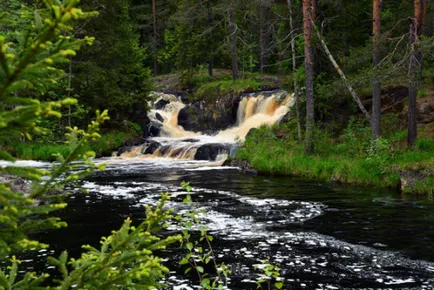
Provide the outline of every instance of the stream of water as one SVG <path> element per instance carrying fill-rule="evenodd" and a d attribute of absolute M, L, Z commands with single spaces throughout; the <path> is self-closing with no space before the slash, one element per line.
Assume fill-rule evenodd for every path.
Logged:
<path fill-rule="evenodd" d="M 245 176 L 236 169 L 215 166 L 211 162 L 161 159 L 127 159 L 109 158 L 107 170 L 96 174 L 81 184 L 90 191 L 89 196 L 76 191 L 68 200 L 68 208 L 60 212 L 60 216 L 69 224 L 68 228 L 44 234 L 41 238 L 52 245 L 51 251 L 38 253 L 37 257 L 30 258 L 23 263 L 24 268 L 31 269 L 43 268 L 44 256 L 56 254 L 67 248 L 73 256 L 79 255 L 81 244 L 97 245 L 100 237 L 119 227 L 125 218 L 130 217 L 137 222 L 144 218 L 143 205 L 153 205 L 158 201 L 160 192 L 169 192 L 172 198 L 169 204 L 177 213 L 187 209 L 182 202 L 186 194 L 180 187 L 181 181 L 189 181 L 193 186 L 192 197 L 194 204 L 207 212 L 201 219 L 215 238 L 213 245 L 218 261 L 227 263 L 232 272 L 229 289 L 256 289 L 255 282 L 258 276 L 253 267 L 269 257 L 271 262 L 280 264 L 285 282 L 284 289 L 434 289 L 434 204 L 431 200 L 394 194 L 377 190 L 335 187 L 297 179 L 280 177 Z M 167 280 L 171 289 L 194 289 L 187 281 L 194 281 L 196 277 L 183 275 L 185 269 L 178 264 L 182 256 L 180 249 L 174 249 L 167 254 L 166 263 L 172 270 Z"/>
<path fill-rule="evenodd" d="M 235 126 L 210 137 L 196 132 L 186 132 L 177 122 L 178 111 L 184 106 L 175 96 L 168 97 L 170 103 L 163 109 L 151 111 L 151 118 L 161 129 L 160 135 L 153 138 L 146 144 L 131 149 L 120 156 L 98 161 L 107 162 L 107 170 L 95 174 L 80 184 L 91 193 L 86 195 L 72 187 L 68 201 L 69 206 L 57 214 L 68 223 L 69 228 L 41 234 L 39 239 L 52 245 L 51 251 L 42 250 L 23 261 L 23 270 L 37 270 L 46 268 L 45 259 L 46 255 L 57 255 L 66 248 L 73 257 L 79 255 L 81 245 L 90 244 L 98 247 L 100 238 L 119 228 L 125 218 L 130 217 L 137 222 L 144 219 L 144 205 L 155 205 L 162 192 L 168 192 L 172 198 L 168 205 L 177 213 L 188 210 L 182 201 L 186 194 L 179 185 L 183 181 L 190 182 L 193 187 L 192 198 L 194 205 L 205 212 L 200 219 L 214 237 L 213 246 L 218 262 L 224 262 L 232 271 L 228 289 L 256 289 L 258 276 L 253 267 L 268 258 L 272 264 L 281 264 L 281 274 L 285 279 L 284 289 L 434 289 L 434 205 L 432 200 L 371 189 L 344 188 L 286 177 L 244 176 L 238 169 L 219 166 L 236 146 L 236 140 L 243 140 L 249 130 L 262 124 L 274 124 L 286 114 L 292 101 L 291 97 L 280 94 L 267 97 L 244 98 L 240 103 Z M 173 248 L 164 253 L 165 263 L 172 271 L 166 280 L 170 289 L 195 289 L 196 277 L 183 275 L 185 268 L 179 264 L 183 254 L 181 249 Z M 49 164 L 33 162 L 22 162 L 18 164 L 43 167 Z M 177 231 L 176 224 L 168 229 Z"/>

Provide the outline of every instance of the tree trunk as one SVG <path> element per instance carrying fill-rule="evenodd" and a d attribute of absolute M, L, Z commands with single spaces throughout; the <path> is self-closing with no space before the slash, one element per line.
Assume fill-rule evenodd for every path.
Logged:
<path fill-rule="evenodd" d="M 422 31 L 424 10 L 423 4 L 424 4 L 423 0 L 414 0 L 414 7 L 415 17 L 409 19 L 410 23 L 409 40 L 411 51 L 408 74 L 409 80 L 409 97 L 408 110 L 408 139 L 407 141 L 409 146 L 413 146 L 417 138 L 417 122 L 416 105 L 417 93 L 420 82 L 421 76 L 422 61 L 423 61 L 422 55 L 418 48 L 419 37 Z"/>
<path fill-rule="evenodd" d="M 372 130 L 372 140 L 376 140 L 377 138 L 381 136 L 381 83 L 378 79 L 375 72 L 376 66 L 380 63 L 381 59 L 379 43 L 380 38 L 381 34 L 381 12 L 382 0 L 373 0 L 373 57 L 374 75 L 372 81 L 372 87 L 373 91 L 372 98 L 372 120 L 371 124 Z"/>
<path fill-rule="evenodd" d="M 213 79 L 213 64 L 214 52 L 209 52 L 208 55 L 208 73 L 211 80 Z M 208 26 L 211 27 L 213 22 L 212 19 L 211 9 L 208 5 L 208 11 L 207 16 Z M 210 41 L 214 40 L 213 39 L 213 32 L 211 29 L 210 34 Z"/>
<path fill-rule="evenodd" d="M 312 51 L 311 43 L 312 39 L 312 21 L 311 16 L 312 0 L 303 0 L 303 8 L 304 30 L 304 43 L 305 63 L 306 85 L 306 122 L 305 151 L 308 153 L 313 153 L 314 149 L 314 106 L 313 83 L 313 74 Z"/>
<path fill-rule="evenodd" d="M 296 99 L 295 103 L 296 105 L 296 115 L 297 121 L 298 137 L 298 141 L 301 145 L 302 139 L 301 124 L 300 103 L 300 96 L 298 88 L 297 80 L 295 76 L 297 68 L 296 57 L 295 41 L 295 37 L 292 37 L 291 42 L 292 65 L 293 77 L 294 94 Z M 287 0 L 289 12 L 290 30 L 292 34 L 294 32 L 293 15 L 292 4 L 293 6 L 292 0 Z"/>
<path fill-rule="evenodd" d="M 315 26 L 312 21 L 312 25 L 314 26 L 317 36 L 318 37 L 323 48 L 326 54 L 341 77 L 344 81 L 350 93 L 354 100 L 357 104 L 359 108 L 364 114 L 367 120 L 371 123 L 371 117 L 364 106 L 357 94 L 346 77 L 344 73 L 337 63 L 333 56 L 329 50 L 324 40 Z"/>
<path fill-rule="evenodd" d="M 422 0 L 422 15 L 421 34 L 427 35 L 428 29 L 429 26 L 427 17 L 428 11 L 428 0 Z"/>
<path fill-rule="evenodd" d="M 260 19 L 260 27 L 259 38 L 260 58 L 260 73 L 262 74 L 264 73 L 265 59 L 265 11 L 266 7 L 264 1 L 266 0 L 261 0 L 260 3 L 259 9 Z"/>
<path fill-rule="evenodd" d="M 231 8 L 229 11 L 229 17 L 231 37 L 231 46 L 232 64 L 232 68 L 233 80 L 237 80 L 239 75 L 238 66 L 237 44 L 237 29 L 234 16 L 234 10 Z"/>
<path fill-rule="evenodd" d="M 152 0 L 152 4 L 153 20 L 153 42 L 154 48 L 153 46 L 154 52 L 154 75 L 157 75 L 158 73 L 158 60 L 157 35 L 157 21 L 156 8 L 155 1 L 157 0 Z"/>

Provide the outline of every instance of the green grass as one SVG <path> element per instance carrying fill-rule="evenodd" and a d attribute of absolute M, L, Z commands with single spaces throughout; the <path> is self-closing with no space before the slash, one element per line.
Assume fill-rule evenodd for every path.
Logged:
<path fill-rule="evenodd" d="M 47 144 L 33 143 L 20 143 L 10 150 L 18 159 L 29 160 L 56 161 L 55 154 L 59 153 L 64 156 L 66 156 L 71 152 L 71 148 L 68 144 L 60 143 Z M 111 153 L 124 145 L 126 141 L 134 137 L 134 133 L 117 131 L 111 131 L 102 135 L 100 139 L 89 144 L 83 148 L 83 153 L 89 151 L 93 151 L 98 155 L 102 155 L 106 156 L 111 154 Z"/>
<path fill-rule="evenodd" d="M 276 126 L 272 128 L 263 127 L 247 138 L 243 146 L 237 153 L 237 158 L 247 160 L 261 173 L 277 175 L 290 175 L 329 182 L 331 181 L 350 184 L 381 187 L 397 188 L 400 183 L 399 170 L 415 171 L 423 174 L 434 175 L 434 139 L 419 139 L 414 149 L 405 148 L 402 144 L 405 134 L 400 133 L 380 141 L 377 151 L 370 150 L 371 145 L 370 140 L 369 128 L 355 128 L 347 129 L 345 135 L 337 140 L 331 138 L 325 133 L 318 130 L 316 134 L 316 153 L 312 155 L 305 154 L 303 146 L 294 141 L 294 131 L 293 124 Z M 434 188 L 434 182 L 428 178 L 416 185 L 415 192 L 431 192 Z"/>

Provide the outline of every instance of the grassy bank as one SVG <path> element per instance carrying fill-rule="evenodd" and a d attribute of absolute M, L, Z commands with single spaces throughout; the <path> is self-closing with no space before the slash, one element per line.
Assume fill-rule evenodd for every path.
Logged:
<path fill-rule="evenodd" d="M 60 153 L 64 156 L 68 155 L 72 149 L 69 145 L 60 142 L 56 143 L 33 143 L 28 142 L 17 144 L 14 148 L 10 148 L 10 152 L 19 159 L 28 160 L 56 161 L 54 154 Z M 93 151 L 98 155 L 111 155 L 111 153 L 121 147 L 129 140 L 134 139 L 135 134 L 131 132 L 114 131 L 110 131 L 101 135 L 100 139 L 89 144 L 84 148 L 83 153 L 89 151 Z"/>
<path fill-rule="evenodd" d="M 399 188 L 401 183 L 401 172 L 408 172 L 417 177 L 409 190 L 421 193 L 434 193 L 434 139 L 420 138 L 413 150 L 405 146 L 406 133 L 402 131 L 390 135 L 378 142 L 374 151 L 370 139 L 370 129 L 356 124 L 352 123 L 342 136 L 333 138 L 326 133 L 318 130 L 316 137 L 316 153 L 312 155 L 306 154 L 302 145 L 297 144 L 295 140 L 296 132 L 293 124 L 276 126 L 269 128 L 261 128 L 248 137 L 243 147 L 239 150 L 237 158 L 249 161 L 260 173 L 280 175 L 291 175 L 329 182 L 345 183 L 359 185 L 382 187 Z"/>

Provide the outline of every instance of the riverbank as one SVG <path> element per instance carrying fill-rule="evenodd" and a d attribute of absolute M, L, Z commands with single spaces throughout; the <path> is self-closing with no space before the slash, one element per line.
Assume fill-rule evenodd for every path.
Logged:
<path fill-rule="evenodd" d="M 60 142 L 48 142 L 44 143 L 40 142 L 24 142 L 16 144 L 13 148 L 8 148 L 8 151 L 14 156 L 19 159 L 28 160 L 55 161 L 56 159 L 55 155 L 59 153 L 64 156 L 67 156 L 71 150 L 71 145 Z M 125 131 L 114 130 L 102 133 L 101 138 L 86 145 L 82 152 L 94 151 L 98 157 L 111 156 L 113 151 L 115 151 L 125 145 L 135 145 L 134 142 L 138 137 L 136 133 L 130 130 Z"/>
<path fill-rule="evenodd" d="M 282 175 L 294 176 L 327 182 L 388 188 L 421 194 L 434 194 L 434 140 L 430 138 L 419 138 L 414 148 L 408 148 L 405 144 L 406 132 L 399 131 L 379 141 L 376 152 L 372 148 L 370 140 L 369 128 L 353 125 L 347 128 L 343 136 L 333 138 L 326 133 L 318 130 L 316 138 L 316 152 L 312 155 L 305 154 L 303 145 L 298 144 L 295 139 L 296 133 L 293 124 L 285 124 L 270 128 L 264 127 L 252 132 L 237 154 L 237 159 L 248 161 L 259 174 Z"/>

